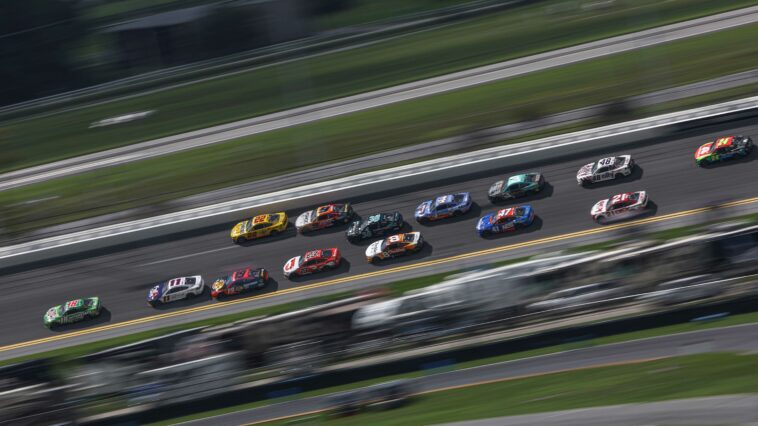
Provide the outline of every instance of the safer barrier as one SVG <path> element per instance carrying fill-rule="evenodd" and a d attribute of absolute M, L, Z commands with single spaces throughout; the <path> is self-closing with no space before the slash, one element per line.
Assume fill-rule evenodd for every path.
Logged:
<path fill-rule="evenodd" d="M 601 150 L 610 152 L 624 145 L 657 139 L 694 127 L 755 116 L 758 111 L 758 96 L 749 98 L 627 122 L 520 143 L 486 149 L 338 179 L 159 216 L 106 226 L 90 230 L 32 241 L 26 243 L 0 248 L 0 268 L 8 267 L 96 250 L 233 222 L 258 211 L 294 211 L 325 202 L 345 200 L 388 191 L 396 191 L 406 187 L 435 183 L 443 180 L 508 169 L 526 163 L 538 162 L 569 155 L 573 156 Z"/>

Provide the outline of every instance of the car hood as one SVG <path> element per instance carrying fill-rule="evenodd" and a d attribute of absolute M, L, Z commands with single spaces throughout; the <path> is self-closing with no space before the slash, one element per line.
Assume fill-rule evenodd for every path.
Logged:
<path fill-rule="evenodd" d="M 58 306 L 52 307 L 45 313 L 44 318 L 47 321 L 51 321 L 56 319 L 60 317 L 62 309 L 62 306 Z"/>
<path fill-rule="evenodd" d="M 299 215 L 297 219 L 296 220 L 296 227 L 300 228 L 312 222 L 312 219 L 314 215 L 314 211 L 308 211 Z"/>
<path fill-rule="evenodd" d="M 357 236 L 361 234 L 365 229 L 367 225 L 363 222 L 359 221 L 353 221 L 349 226 L 346 232 L 347 236 Z"/>
<path fill-rule="evenodd" d="M 495 195 L 499 195 L 503 189 L 503 188 L 505 181 L 501 180 L 496 182 L 492 184 L 488 191 L 489 195 L 493 196 Z"/>
<path fill-rule="evenodd" d="M 383 240 L 379 240 L 374 242 L 368 246 L 365 252 L 366 257 L 372 257 L 376 255 L 382 251 L 381 248 Z"/>
<path fill-rule="evenodd" d="M 489 214 L 482 217 L 477 224 L 476 229 L 480 230 L 489 228 L 491 223 L 492 217 L 494 216 L 493 214 Z"/>
<path fill-rule="evenodd" d="M 244 226 L 245 222 L 240 222 L 232 228 L 231 234 L 232 236 L 236 236 L 240 235 Z"/>
<path fill-rule="evenodd" d="M 592 207 L 591 214 L 593 215 L 606 212 L 608 201 L 607 199 L 599 201 Z"/>
<path fill-rule="evenodd" d="M 297 256 L 288 260 L 285 264 L 283 268 L 284 273 L 287 274 L 299 268 L 302 258 L 301 256 Z"/>
<path fill-rule="evenodd" d="M 578 178 L 591 176 L 592 174 L 592 169 L 595 163 L 590 163 L 581 167 L 577 173 Z"/>
<path fill-rule="evenodd" d="M 162 289 L 160 284 L 159 284 L 150 289 L 148 293 L 147 299 L 150 300 L 155 300 L 161 297 L 162 295 Z"/>
<path fill-rule="evenodd" d="M 415 216 L 417 216 L 417 217 L 426 215 L 429 213 L 432 202 L 432 200 L 429 200 L 422 203 L 416 208 L 415 212 Z"/>
<path fill-rule="evenodd" d="M 695 159 L 703 158 L 704 157 L 708 156 L 712 153 L 714 144 L 716 144 L 714 142 L 710 142 L 700 146 L 696 151 L 695 154 Z"/>

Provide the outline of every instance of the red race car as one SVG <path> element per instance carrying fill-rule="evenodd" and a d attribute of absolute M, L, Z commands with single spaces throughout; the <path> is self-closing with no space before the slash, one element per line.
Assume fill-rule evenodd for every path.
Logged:
<path fill-rule="evenodd" d="M 328 249 L 321 249 L 309 251 L 302 256 L 297 256 L 292 258 L 286 262 L 283 268 L 284 276 L 288 278 L 296 276 L 306 275 L 321 271 L 338 267 L 341 260 L 341 254 L 337 248 L 330 248 Z"/>
<path fill-rule="evenodd" d="M 217 278 L 213 283 L 211 287 L 211 297 L 215 299 L 224 296 L 229 296 L 245 292 L 261 289 L 265 287 L 269 280 L 269 273 L 263 268 L 247 268 L 236 271 L 225 277 Z"/>

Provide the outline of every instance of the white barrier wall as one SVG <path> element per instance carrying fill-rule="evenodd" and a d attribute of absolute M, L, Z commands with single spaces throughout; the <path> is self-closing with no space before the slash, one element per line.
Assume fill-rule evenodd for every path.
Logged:
<path fill-rule="evenodd" d="M 255 212 L 291 210 L 332 201 L 348 201 L 354 197 L 401 188 L 405 186 L 426 184 L 466 175 L 509 168 L 526 162 L 543 161 L 567 155 L 575 155 L 601 149 L 611 151 L 614 147 L 666 135 L 675 130 L 698 124 L 704 120 L 733 118 L 737 113 L 750 114 L 758 111 L 758 96 L 750 98 L 571 133 L 520 143 L 491 148 L 338 179 L 164 215 L 107 226 L 0 248 L 0 268 L 75 254 L 226 223 L 230 224 Z"/>

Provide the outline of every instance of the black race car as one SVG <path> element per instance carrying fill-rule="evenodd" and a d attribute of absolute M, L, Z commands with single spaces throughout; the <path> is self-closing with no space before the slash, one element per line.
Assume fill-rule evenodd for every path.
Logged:
<path fill-rule="evenodd" d="M 403 228 L 404 223 L 402 215 L 398 212 L 392 213 L 381 213 L 372 215 L 363 220 L 358 220 L 354 221 L 350 224 L 346 233 L 347 239 L 352 242 L 359 241 L 365 239 L 384 235 L 391 232 L 396 232 Z"/>

